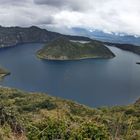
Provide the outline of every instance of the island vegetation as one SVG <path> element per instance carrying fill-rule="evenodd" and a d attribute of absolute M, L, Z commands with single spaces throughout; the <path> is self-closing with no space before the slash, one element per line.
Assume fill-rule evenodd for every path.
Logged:
<path fill-rule="evenodd" d="M 32 93 L 26 92 L 15 89 L 8 88 L 4 87 L 0 87 L 0 140 L 28 140 L 26 139 L 33 140 L 53 140 L 57 139 L 62 140 L 139 140 L 140 136 L 140 99 L 135 103 L 131 105 L 125 106 L 105 107 L 94 109 L 88 107 L 71 101 L 65 100 L 47 95 L 48 94 Z"/>
<path fill-rule="evenodd" d="M 43 49 L 42 49 L 37 52 L 37 56 L 42 59 L 57 60 L 76 60 L 90 58 L 113 58 L 115 55 L 105 46 L 101 43 L 100 42 L 92 41 L 87 43 L 83 43 L 71 41 L 68 38 L 62 37 L 59 38 L 53 41 L 48 44 L 45 45 Z"/>

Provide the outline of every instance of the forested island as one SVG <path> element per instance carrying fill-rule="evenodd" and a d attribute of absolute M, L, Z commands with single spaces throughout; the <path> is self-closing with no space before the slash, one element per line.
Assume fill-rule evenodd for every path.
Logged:
<path fill-rule="evenodd" d="M 88 43 L 83 43 L 70 41 L 68 38 L 64 37 L 61 37 L 57 39 L 44 46 L 45 47 L 37 52 L 37 56 L 42 59 L 55 60 L 76 60 L 90 58 L 113 58 L 115 56 L 105 45 L 100 42 L 94 41 L 92 41 Z"/>

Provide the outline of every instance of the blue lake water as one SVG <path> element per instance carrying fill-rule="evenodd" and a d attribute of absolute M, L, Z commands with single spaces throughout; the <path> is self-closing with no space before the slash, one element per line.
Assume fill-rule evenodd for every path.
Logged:
<path fill-rule="evenodd" d="M 38 59 L 35 55 L 36 51 L 42 47 L 42 44 L 24 44 L 14 47 L 15 48 L 0 49 L 0 65 L 8 69 L 11 73 L 11 75 L 6 77 L 4 80 L 0 82 L 1 85 L 11 87 L 17 88 L 28 91 L 36 91 L 45 92 L 51 95 L 68 99 L 93 107 L 106 106 L 119 105 L 123 105 L 127 104 L 132 103 L 140 97 L 140 65 L 136 65 L 136 61 L 140 61 L 140 56 L 137 55 L 130 52 L 124 51 L 114 47 L 109 47 L 116 55 L 116 57 L 112 59 L 91 59 L 76 61 L 52 61 L 42 60 Z"/>

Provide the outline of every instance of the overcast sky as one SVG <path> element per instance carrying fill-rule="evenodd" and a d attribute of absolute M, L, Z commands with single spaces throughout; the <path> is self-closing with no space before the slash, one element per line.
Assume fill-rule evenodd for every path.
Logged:
<path fill-rule="evenodd" d="M 64 32 L 70 31 L 71 28 L 76 27 L 85 28 L 91 31 L 95 29 L 100 30 L 107 32 L 117 32 L 131 34 L 136 35 L 140 35 L 140 0 L 0 0 L 0 24 L 3 26 L 27 26 L 36 25 L 47 29 L 56 30 L 60 32 Z"/>

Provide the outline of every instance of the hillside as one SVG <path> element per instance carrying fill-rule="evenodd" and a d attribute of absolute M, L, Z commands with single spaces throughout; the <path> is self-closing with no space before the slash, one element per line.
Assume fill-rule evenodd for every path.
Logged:
<path fill-rule="evenodd" d="M 140 46 L 133 45 L 129 44 L 125 44 L 113 43 L 105 42 L 106 45 L 109 45 L 114 46 L 123 50 L 129 51 L 134 53 L 140 55 Z"/>
<path fill-rule="evenodd" d="M 4 27 L 0 26 L 0 48 L 3 47 L 9 47 L 24 43 L 42 43 L 46 42 L 45 43 L 53 40 L 61 36 L 63 36 L 67 37 L 71 39 L 78 40 L 90 40 L 90 39 L 86 37 L 76 36 L 64 35 L 54 32 L 49 31 L 45 29 L 42 29 L 38 27 L 34 26 L 26 28 L 20 27 Z"/>
<path fill-rule="evenodd" d="M 37 54 L 38 57 L 43 59 L 56 60 L 75 60 L 79 59 L 94 58 L 111 58 L 115 56 L 110 50 L 101 43 L 96 41 L 92 41 L 88 43 L 83 43 L 70 41 L 69 39 L 64 37 L 57 38 L 59 39 L 54 40 L 48 44 L 45 45 L 44 48 L 38 51 Z"/>
<path fill-rule="evenodd" d="M 49 140 L 59 139 L 66 140 L 82 140 L 86 139 L 93 140 L 119 140 L 123 139 L 128 140 L 137 140 L 140 136 L 140 104 L 139 99 L 135 104 L 127 106 L 107 108 L 93 109 L 90 108 L 71 101 L 61 99 L 49 96 L 47 94 L 33 93 L 29 93 L 25 92 L 15 89 L 0 87 L 0 140 L 12 140 L 10 139 L 18 140 L 22 139 L 23 140 L 29 139 L 30 140 L 38 140 L 42 139 Z"/>

